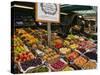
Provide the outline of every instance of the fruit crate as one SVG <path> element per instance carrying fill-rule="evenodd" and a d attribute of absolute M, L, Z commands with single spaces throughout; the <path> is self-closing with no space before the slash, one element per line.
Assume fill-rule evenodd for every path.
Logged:
<path fill-rule="evenodd" d="M 53 71 L 61 71 L 69 64 L 66 62 L 61 58 L 60 59 L 51 64 L 48 64 L 48 65 L 51 69 Z M 58 66 L 60 67 L 57 67 Z M 54 67 L 55 67 L 55 68 L 54 69 Z"/>

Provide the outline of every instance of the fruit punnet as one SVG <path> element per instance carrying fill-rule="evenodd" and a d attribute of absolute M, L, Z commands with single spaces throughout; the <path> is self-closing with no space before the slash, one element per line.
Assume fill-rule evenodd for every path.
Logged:
<path fill-rule="evenodd" d="M 78 66 L 78 67 L 82 67 L 85 63 L 86 64 L 87 61 L 89 61 L 82 56 L 80 56 L 74 60 L 74 64 Z"/>
<path fill-rule="evenodd" d="M 28 68 L 31 67 L 35 67 L 42 64 L 42 60 L 40 58 L 36 58 L 34 59 L 28 60 L 20 63 L 20 65 L 24 71 Z"/>
<path fill-rule="evenodd" d="M 23 52 L 19 54 L 15 57 L 15 61 L 18 62 L 23 62 L 33 59 L 35 59 L 35 57 L 31 52 L 27 51 L 25 52 Z"/>
<path fill-rule="evenodd" d="M 44 66 L 41 66 L 34 68 L 27 71 L 26 73 L 30 73 L 43 72 L 48 72 L 49 71 L 48 67 Z"/>
<path fill-rule="evenodd" d="M 54 70 L 58 70 L 59 71 L 65 68 L 66 64 L 60 60 L 56 61 L 55 63 L 51 64 L 51 66 L 53 69 Z"/>
<path fill-rule="evenodd" d="M 71 49 L 69 48 L 60 48 L 59 50 L 61 54 L 67 54 L 71 53 Z"/>
<path fill-rule="evenodd" d="M 49 62 L 47 63 L 51 63 L 57 60 L 58 58 L 59 60 L 60 55 L 58 54 L 54 51 L 52 51 L 45 53 L 45 55 L 43 56 L 43 60 Z M 52 60 L 52 61 L 51 62 L 51 60 Z"/>
<path fill-rule="evenodd" d="M 84 69 L 95 69 L 96 67 L 96 62 L 93 61 L 89 61 L 81 67 Z"/>
<path fill-rule="evenodd" d="M 75 51 L 74 51 L 68 55 L 66 55 L 67 59 L 70 61 L 72 61 L 79 56 L 79 55 L 80 54 Z"/>

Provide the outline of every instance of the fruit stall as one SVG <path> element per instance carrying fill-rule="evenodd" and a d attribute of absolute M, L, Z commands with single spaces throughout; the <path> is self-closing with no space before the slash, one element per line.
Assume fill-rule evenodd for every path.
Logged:
<path fill-rule="evenodd" d="M 14 2 L 12 4 L 12 11 L 15 10 L 16 12 L 16 13 L 11 15 L 12 18 L 15 18 L 15 21 L 12 19 L 12 32 L 11 39 L 12 37 L 11 48 L 11 63 L 12 73 L 28 73 L 47 72 L 64 71 L 83 70 L 92 69 L 96 69 L 97 65 L 97 39 L 91 38 L 94 36 L 91 34 L 95 33 L 96 35 L 96 30 L 95 28 L 93 33 L 88 33 L 82 32 L 81 34 L 78 30 L 79 33 L 73 33 L 73 23 L 74 25 L 73 21 L 69 21 L 72 25 L 71 27 L 70 25 L 70 30 L 66 32 L 67 29 L 65 25 L 65 24 L 69 24 L 64 20 L 60 22 L 62 23 L 52 23 L 51 26 L 51 34 L 50 47 L 48 44 L 48 35 L 47 23 L 41 22 L 35 22 L 34 15 L 35 15 L 33 11 L 35 11 L 31 6 L 34 6 L 34 3 L 28 2 Z M 86 6 L 88 7 L 82 6 L 84 7 L 76 5 L 76 9 L 74 4 L 70 6 L 66 4 L 67 5 L 61 5 L 61 11 L 65 13 L 61 13 L 61 15 L 66 15 L 69 13 L 73 13 L 71 12 L 76 10 L 75 9 L 79 10 L 83 8 L 83 10 L 93 10 L 91 7 L 93 6 Z M 28 6 L 30 7 L 24 8 L 20 8 L 22 6 Z M 64 16 L 61 16 L 61 18 L 67 20 L 69 16 L 67 18 L 62 18 Z M 69 19 L 72 20 L 76 20 L 73 18 Z M 84 18 L 85 20 L 83 21 L 89 21 Z M 21 5 L 19 7 L 16 4 Z M 14 8 L 14 3 L 16 5 Z M 95 19 L 94 17 L 91 18 Z M 79 6 L 80 8 L 80 9 L 78 8 Z M 91 28 L 90 31 L 92 31 Z M 82 14 L 81 16 L 83 16 Z M 94 22 L 96 22 L 95 20 Z M 63 27 L 64 25 L 65 27 Z M 86 31 L 85 29 L 84 31 Z M 30 9 L 27 9 L 28 8 Z M 74 9 L 71 9 L 72 8 Z M 63 31 L 64 30 L 66 31 Z"/>

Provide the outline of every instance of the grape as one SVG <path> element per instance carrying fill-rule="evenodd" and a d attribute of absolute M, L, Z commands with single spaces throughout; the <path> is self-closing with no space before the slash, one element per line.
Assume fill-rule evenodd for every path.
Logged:
<path fill-rule="evenodd" d="M 39 58 L 35 58 L 37 59 L 31 59 L 33 60 L 26 61 L 22 63 L 21 64 L 21 65 L 24 71 L 25 70 L 28 68 L 28 67 L 40 65 L 42 64 L 42 60 Z"/>

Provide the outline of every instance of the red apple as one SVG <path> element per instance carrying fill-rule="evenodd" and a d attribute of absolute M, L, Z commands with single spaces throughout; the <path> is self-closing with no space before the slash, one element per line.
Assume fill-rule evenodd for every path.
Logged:
<path fill-rule="evenodd" d="M 56 43 L 55 48 L 60 48 L 64 45 L 60 44 L 57 44 Z"/>

